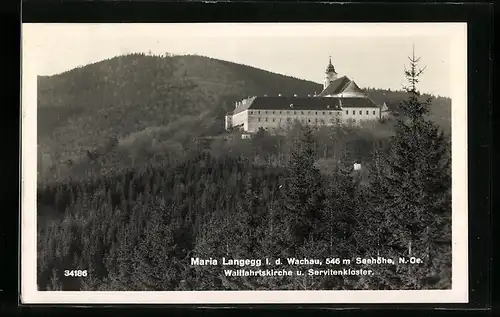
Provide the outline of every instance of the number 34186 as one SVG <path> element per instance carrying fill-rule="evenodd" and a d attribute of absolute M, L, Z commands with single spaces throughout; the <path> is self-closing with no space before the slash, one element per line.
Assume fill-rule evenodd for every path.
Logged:
<path fill-rule="evenodd" d="M 64 276 L 67 277 L 87 277 L 88 273 L 87 274 L 87 270 L 65 270 L 64 272 Z"/>

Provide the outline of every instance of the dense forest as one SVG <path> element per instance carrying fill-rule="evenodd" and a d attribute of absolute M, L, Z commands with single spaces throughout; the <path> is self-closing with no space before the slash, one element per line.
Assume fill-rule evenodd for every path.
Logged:
<path fill-rule="evenodd" d="M 70 172 L 63 177 L 41 180 L 38 187 L 38 280 L 39 290 L 110 290 L 114 291 L 207 290 L 426 289 L 451 289 L 451 219 L 450 142 L 442 128 L 428 117 L 433 100 L 420 95 L 415 86 L 419 71 L 414 57 L 406 74 L 409 82 L 397 119 L 361 127 L 337 126 L 319 128 L 303 126 L 297 121 L 285 134 L 271 135 L 261 129 L 250 139 L 242 139 L 237 132 L 219 135 L 211 139 L 198 138 L 179 147 L 160 147 L 150 136 L 168 132 L 149 129 L 144 146 L 135 147 L 132 158 L 121 147 L 128 139 L 109 138 L 99 151 L 87 152 L 85 162 L 72 163 Z M 373 258 L 381 257 L 395 259 L 395 264 L 371 265 L 366 263 L 352 264 L 349 268 L 373 270 L 372 275 L 286 276 L 227 276 L 220 265 L 191 265 L 190 258 L 222 259 L 283 259 L 282 265 L 264 264 L 261 269 L 298 269 L 284 259 Z M 421 258 L 422 263 L 409 265 L 396 262 L 399 257 Z M 87 277 L 66 276 L 65 270 L 87 270 Z M 256 269 L 248 265 L 237 266 L 231 269 Z M 353 170 L 353 163 L 361 163 L 361 170 Z M 325 269 L 324 264 L 303 267 Z"/>

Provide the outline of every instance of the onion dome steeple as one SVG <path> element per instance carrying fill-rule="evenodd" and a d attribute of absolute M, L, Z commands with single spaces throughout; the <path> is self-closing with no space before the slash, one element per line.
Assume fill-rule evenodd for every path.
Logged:
<path fill-rule="evenodd" d="M 323 89 L 326 89 L 330 84 L 331 83 L 337 79 L 337 74 L 334 67 L 331 62 L 331 57 L 330 55 L 329 62 L 329 63 L 326 69 L 324 81 L 323 85 Z"/>
<path fill-rule="evenodd" d="M 329 63 L 326 69 L 326 73 L 336 73 L 334 66 L 332 64 L 331 59 L 331 55 L 329 58 Z"/>

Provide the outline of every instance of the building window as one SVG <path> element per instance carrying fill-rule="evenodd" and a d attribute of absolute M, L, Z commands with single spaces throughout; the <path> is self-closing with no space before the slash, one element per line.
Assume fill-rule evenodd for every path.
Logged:
<path fill-rule="evenodd" d="M 266 114 L 267 114 L 267 111 L 263 112 Z"/>
<path fill-rule="evenodd" d="M 258 114 L 260 114 L 260 111 L 258 111 Z"/>
<path fill-rule="evenodd" d="M 369 111 L 366 111 L 366 115 L 370 114 L 369 113 Z"/>
<path fill-rule="evenodd" d="M 272 114 L 275 114 L 275 111 L 272 111 Z"/>
<path fill-rule="evenodd" d="M 359 115 L 362 115 L 362 111 L 359 111 Z"/>
<path fill-rule="evenodd" d="M 301 115 L 303 115 L 303 111 L 301 111 Z"/>
<path fill-rule="evenodd" d="M 252 114 L 252 111 L 249 111 L 249 114 Z"/>
<path fill-rule="evenodd" d="M 279 111 L 279 114 L 283 113 L 281 112 L 283 111 Z"/>
<path fill-rule="evenodd" d="M 318 112 L 315 112 L 316 115 L 318 115 Z"/>
<path fill-rule="evenodd" d="M 296 112 L 296 111 L 294 111 L 293 113 L 295 116 Z"/>
<path fill-rule="evenodd" d="M 260 120 L 262 119 L 258 118 L 258 122 L 262 121 Z"/>
<path fill-rule="evenodd" d="M 330 115 L 334 114 L 332 113 L 334 112 L 330 111 Z"/>
<path fill-rule="evenodd" d="M 376 113 L 376 111 L 373 111 L 373 115 L 377 114 Z"/>
<path fill-rule="evenodd" d="M 316 117 L 315 122 L 318 122 L 318 119 Z"/>
<path fill-rule="evenodd" d="M 353 122 L 356 122 L 356 119 L 353 119 Z"/>
<path fill-rule="evenodd" d="M 346 115 L 348 115 L 348 110 L 346 110 Z"/>
<path fill-rule="evenodd" d="M 311 122 L 310 118 L 309 120 L 308 118 L 308 122 Z"/>
<path fill-rule="evenodd" d="M 322 112 L 323 115 L 325 115 L 325 112 Z"/>
<path fill-rule="evenodd" d="M 273 118 L 273 122 L 275 122 L 275 118 Z"/>

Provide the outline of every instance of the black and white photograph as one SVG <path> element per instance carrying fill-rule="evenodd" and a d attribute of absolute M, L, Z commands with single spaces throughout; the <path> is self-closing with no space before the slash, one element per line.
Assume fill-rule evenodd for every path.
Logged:
<path fill-rule="evenodd" d="M 152 24 L 35 23 L 22 25 L 22 297 L 24 302 L 43 303 L 254 303 L 401 303 L 468 302 L 467 174 L 467 25 L 463 23 L 176 23 Z"/>

